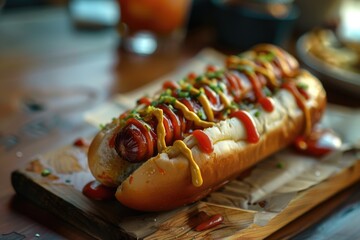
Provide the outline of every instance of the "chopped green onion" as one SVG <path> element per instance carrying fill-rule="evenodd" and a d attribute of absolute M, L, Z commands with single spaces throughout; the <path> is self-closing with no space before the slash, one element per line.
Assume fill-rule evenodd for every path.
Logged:
<path fill-rule="evenodd" d="M 185 91 L 181 91 L 178 93 L 179 97 L 185 98 L 190 96 L 190 93 Z"/>
<path fill-rule="evenodd" d="M 283 169 L 284 168 L 284 164 L 279 162 L 280 163 L 277 163 L 276 167 L 279 169 Z"/>
<path fill-rule="evenodd" d="M 197 83 L 202 81 L 203 80 L 203 76 L 199 76 L 195 78 L 195 82 L 197 82 Z"/>
<path fill-rule="evenodd" d="M 176 102 L 176 98 L 175 98 L 171 96 L 160 96 L 159 102 L 161 103 L 168 102 L 171 104 L 175 104 Z"/>
<path fill-rule="evenodd" d="M 297 87 L 304 90 L 308 89 L 308 85 L 306 83 L 300 82 L 298 84 L 297 82 Z"/>
<path fill-rule="evenodd" d="M 46 177 L 50 175 L 51 173 L 52 172 L 48 169 L 43 169 L 41 173 L 42 178 L 43 177 Z"/>
<path fill-rule="evenodd" d="M 269 62 L 273 61 L 275 57 L 275 54 L 272 52 L 268 52 L 270 53 L 260 55 L 258 58 L 261 60 L 263 60 Z"/>
<path fill-rule="evenodd" d="M 156 106 L 161 102 L 159 100 L 155 100 L 151 102 L 151 106 Z"/>
<path fill-rule="evenodd" d="M 144 122 L 144 125 L 147 130 L 148 131 L 152 130 L 151 129 L 150 125 Z"/>
<path fill-rule="evenodd" d="M 216 78 L 220 78 L 222 75 L 222 71 L 217 71 L 215 72 L 210 72 L 206 74 L 207 77 L 211 79 Z"/>
<path fill-rule="evenodd" d="M 263 89 L 263 93 L 268 97 L 272 96 L 272 93 L 269 88 L 265 87 Z"/>
<path fill-rule="evenodd" d="M 253 67 L 245 65 L 241 65 L 237 67 L 237 70 L 245 72 L 253 73 L 254 71 Z"/>
<path fill-rule="evenodd" d="M 203 111 L 198 111 L 200 112 L 197 112 L 198 117 L 203 120 L 206 120 L 206 117 Z"/>

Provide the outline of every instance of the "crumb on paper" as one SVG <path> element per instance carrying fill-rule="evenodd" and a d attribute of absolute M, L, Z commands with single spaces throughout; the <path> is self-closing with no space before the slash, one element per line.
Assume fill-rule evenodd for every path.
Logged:
<path fill-rule="evenodd" d="M 57 173 L 62 174 L 72 174 L 72 173 L 84 171 L 83 167 L 80 165 L 78 157 L 75 152 L 71 151 L 67 151 L 69 152 L 64 152 L 56 154 L 55 154 L 48 159 L 47 162 Z"/>
<path fill-rule="evenodd" d="M 31 161 L 26 168 L 26 171 L 37 173 L 41 173 L 43 171 L 44 167 L 37 158 L 36 160 Z"/>

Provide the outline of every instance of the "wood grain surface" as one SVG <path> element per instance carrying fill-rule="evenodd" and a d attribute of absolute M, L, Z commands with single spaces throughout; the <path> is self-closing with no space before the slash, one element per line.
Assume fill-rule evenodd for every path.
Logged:
<path fill-rule="evenodd" d="M 96 201 L 88 198 L 82 194 L 82 189 L 92 178 L 88 168 L 82 169 L 86 164 L 87 159 L 86 155 L 87 147 L 80 148 L 76 146 L 68 146 L 37 157 L 20 169 L 12 173 L 12 184 L 16 192 L 20 195 L 91 235 L 101 239 L 173 239 L 204 238 L 215 239 L 219 238 L 242 239 L 262 239 L 267 237 L 337 193 L 353 184 L 360 179 L 360 160 L 355 161 L 354 165 L 347 167 L 324 181 L 306 190 L 299 192 L 283 210 L 263 226 L 254 223 L 256 211 L 224 206 L 203 201 L 173 211 L 156 213 L 147 213 L 135 211 L 124 207 L 115 200 L 105 201 Z M 196 224 L 191 224 L 191 221 L 200 211 L 210 216 L 220 214 L 225 220 L 218 226 L 208 230 L 199 232 L 195 231 Z M 52 169 L 50 175 L 43 176 L 42 171 L 48 167 Z M 72 160 L 69 166 L 69 156 L 77 156 L 76 165 Z M 79 170 L 73 168 L 78 165 Z"/>

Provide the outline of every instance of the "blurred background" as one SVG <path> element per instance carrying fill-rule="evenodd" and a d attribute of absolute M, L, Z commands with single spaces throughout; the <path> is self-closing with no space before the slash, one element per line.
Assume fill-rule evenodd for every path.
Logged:
<path fill-rule="evenodd" d="M 0 150 L 12 149 L 22 141 L 25 145 L 34 138 L 45 139 L 52 131 L 65 132 L 81 126 L 81 119 L 79 114 L 108 100 L 116 94 L 129 91 L 148 83 L 177 68 L 204 48 L 210 47 L 227 54 L 238 53 L 258 43 L 267 42 L 277 44 L 299 57 L 303 64 L 322 78 L 329 87 L 339 87 L 355 95 L 359 95 L 359 80 L 354 83 L 353 78 L 358 78 L 359 55 L 357 49 L 360 37 L 359 16 L 359 0 L 321 0 L 317 1 L 303 0 L 190 0 L 175 1 L 159 0 L 0 0 L 0 130 Z M 310 53 L 322 61 L 320 65 L 308 58 Z M 16 131 L 25 132 L 26 141 L 20 140 Z M 346 69 L 345 73 L 331 73 L 335 68 Z M 306 41 L 298 42 L 306 34 Z M 37 120 L 40 115 L 45 119 Z M 50 113 L 54 115 L 46 120 Z"/>
<path fill-rule="evenodd" d="M 181 67 L 205 48 L 213 48 L 225 54 L 236 54 L 258 43 L 267 42 L 279 45 L 297 57 L 303 66 L 318 76 L 326 88 L 330 103 L 360 108 L 360 0 L 147 0 L 0 0 L 0 162 L 1 166 L 0 195 L 0 210 L 2 214 L 0 225 L 0 233 L 8 233 L 11 228 L 30 238 L 38 233 L 50 239 L 60 235 L 70 239 L 76 239 L 83 234 L 73 227 L 50 217 L 44 213 L 38 219 L 39 209 L 29 206 L 22 208 L 26 201 L 20 201 L 10 204 L 13 194 L 10 182 L 10 172 L 20 167 L 34 154 L 46 152 L 63 146 L 82 136 L 92 136 L 98 128 L 84 122 L 84 116 L 95 109 L 103 108 L 118 95 L 141 87 Z M 24 214 L 31 217 L 24 218 Z"/>
<path fill-rule="evenodd" d="M 73 134 L 83 134 L 83 113 L 109 100 L 116 94 L 128 92 L 146 84 L 178 68 L 204 48 L 210 47 L 226 54 L 236 54 L 258 43 L 266 42 L 277 44 L 299 57 L 304 66 L 315 72 L 329 89 L 343 90 L 345 96 L 349 91 L 354 97 L 359 96 L 359 56 L 358 45 L 360 37 L 360 0 L 321 0 L 317 1 L 303 0 L 186 0 L 179 1 L 159 0 L 0 0 L 0 153 L 15 154 L 20 148 L 24 152 L 30 143 L 37 144 L 41 149 L 43 142 L 52 136 L 56 139 Z M 349 101 L 340 94 L 329 95 L 329 100 L 353 106 L 358 106 L 358 101 Z"/>
<path fill-rule="evenodd" d="M 191 5 L 187 9 L 186 27 L 188 31 L 207 26 L 214 31 L 214 40 L 225 48 L 239 50 L 245 49 L 259 42 L 271 42 L 277 44 L 283 44 L 294 32 L 299 34 L 320 26 L 337 27 L 343 18 L 342 8 L 346 7 L 349 13 L 352 7 L 358 5 L 356 0 L 321 0 L 317 1 L 303 0 L 183 0 Z M 51 7 L 59 9 L 63 8 L 72 25 L 80 29 L 95 29 L 99 30 L 108 27 L 120 28 L 119 21 L 121 22 L 119 4 L 124 7 L 123 17 L 129 18 L 127 12 L 131 11 L 127 0 L 10 0 L 1 0 L 2 14 L 7 15 L 19 11 L 37 10 Z M 140 15 L 151 14 L 153 19 L 161 10 L 161 5 L 169 1 L 164 0 L 154 1 L 154 9 L 150 9 L 148 0 L 136 0 L 137 4 L 145 6 L 136 14 Z M 170 22 L 177 16 L 170 11 L 163 22 Z M 178 10 L 183 6 L 177 5 Z M 42 21 L 46 21 L 45 15 Z M 41 18 L 40 14 L 36 14 Z"/>

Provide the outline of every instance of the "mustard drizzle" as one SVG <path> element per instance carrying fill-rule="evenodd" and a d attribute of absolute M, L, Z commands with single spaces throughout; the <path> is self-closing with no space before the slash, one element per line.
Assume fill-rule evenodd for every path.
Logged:
<path fill-rule="evenodd" d="M 235 56 L 229 56 L 227 63 L 227 67 L 230 69 L 237 69 L 238 66 L 244 67 L 248 67 L 254 71 L 254 76 L 256 71 L 264 76 L 265 76 L 273 87 L 279 87 L 280 83 L 276 78 L 274 72 L 274 68 L 270 63 L 258 58 L 256 53 L 254 50 L 272 52 L 276 52 L 275 56 L 280 65 L 279 67 L 286 75 L 291 70 L 285 59 L 281 59 L 285 56 L 280 50 L 275 47 L 273 49 L 272 45 L 260 45 L 246 54 L 252 59 L 248 59 Z M 209 99 L 204 92 L 188 84 L 180 84 L 182 90 L 188 90 L 192 95 L 196 95 L 205 112 L 208 121 L 203 120 L 195 113 L 189 110 L 185 104 L 170 96 L 161 97 L 162 102 L 171 104 L 173 107 L 182 111 L 183 115 L 187 120 L 194 121 L 195 124 L 204 128 L 210 127 L 214 125 L 214 116 Z M 192 180 L 192 184 L 198 187 L 202 185 L 203 181 L 199 167 L 195 161 L 192 154 L 191 149 L 188 148 L 184 142 L 180 140 L 176 140 L 173 144 L 173 147 L 177 148 L 189 161 Z M 163 121 L 163 110 L 155 108 L 150 111 L 158 119 L 157 130 L 157 145 L 159 153 L 163 151 L 167 152 L 165 137 L 166 133 Z M 227 107 L 231 106 L 231 99 L 222 91 L 216 91 L 219 95 L 221 102 Z M 310 113 L 308 108 L 304 107 L 304 112 L 307 124 L 306 125 L 306 133 L 311 125 Z M 199 80 L 204 83 L 209 85 L 213 83 L 206 77 L 204 77 Z M 264 66 L 259 66 L 252 61 L 253 59 L 260 60 Z M 303 97 L 300 101 L 304 101 Z"/>
<path fill-rule="evenodd" d="M 235 69 L 239 66 L 246 66 L 252 69 L 256 72 L 261 73 L 269 79 L 271 84 L 275 87 L 279 87 L 281 83 L 276 80 L 276 77 L 273 71 L 274 69 L 272 65 L 268 62 L 260 59 L 256 52 L 259 51 L 269 52 L 273 54 L 274 58 L 278 61 L 280 70 L 284 73 L 284 77 L 292 75 L 292 70 L 289 64 L 285 58 L 285 54 L 278 48 L 270 44 L 261 44 L 254 47 L 252 51 L 243 53 L 244 56 L 248 56 L 248 58 L 244 58 L 236 56 L 232 56 L 228 58 L 227 65 L 229 68 L 233 68 Z M 302 110 L 304 114 L 305 120 L 305 135 L 309 135 L 312 129 L 312 125 L 310 111 L 306 104 L 306 100 L 300 93 L 298 97 L 294 96 L 300 101 L 303 107 Z M 249 59 L 260 60 L 264 67 L 259 66 Z"/>
<path fill-rule="evenodd" d="M 152 114 L 156 117 L 158 121 L 157 128 L 157 137 L 158 135 L 157 143 L 157 147 L 159 152 L 163 151 L 166 147 L 166 143 L 165 138 L 166 133 L 165 128 L 163 122 L 163 110 L 158 108 L 157 108 L 152 111 Z"/>
<path fill-rule="evenodd" d="M 195 161 L 193 157 L 191 149 L 188 148 L 184 142 L 180 140 L 176 140 L 173 145 L 174 147 L 178 148 L 181 153 L 188 159 L 190 166 L 190 171 L 192 180 L 192 184 L 196 187 L 200 187 L 203 183 L 203 181 L 200 169 L 198 165 Z"/>
<path fill-rule="evenodd" d="M 261 44 L 254 47 L 255 52 L 256 51 L 269 51 L 273 53 L 275 58 L 278 60 L 282 70 L 285 74 L 287 76 L 291 75 L 292 70 L 291 69 L 287 62 L 284 58 L 284 53 L 278 48 L 270 44 Z"/>

